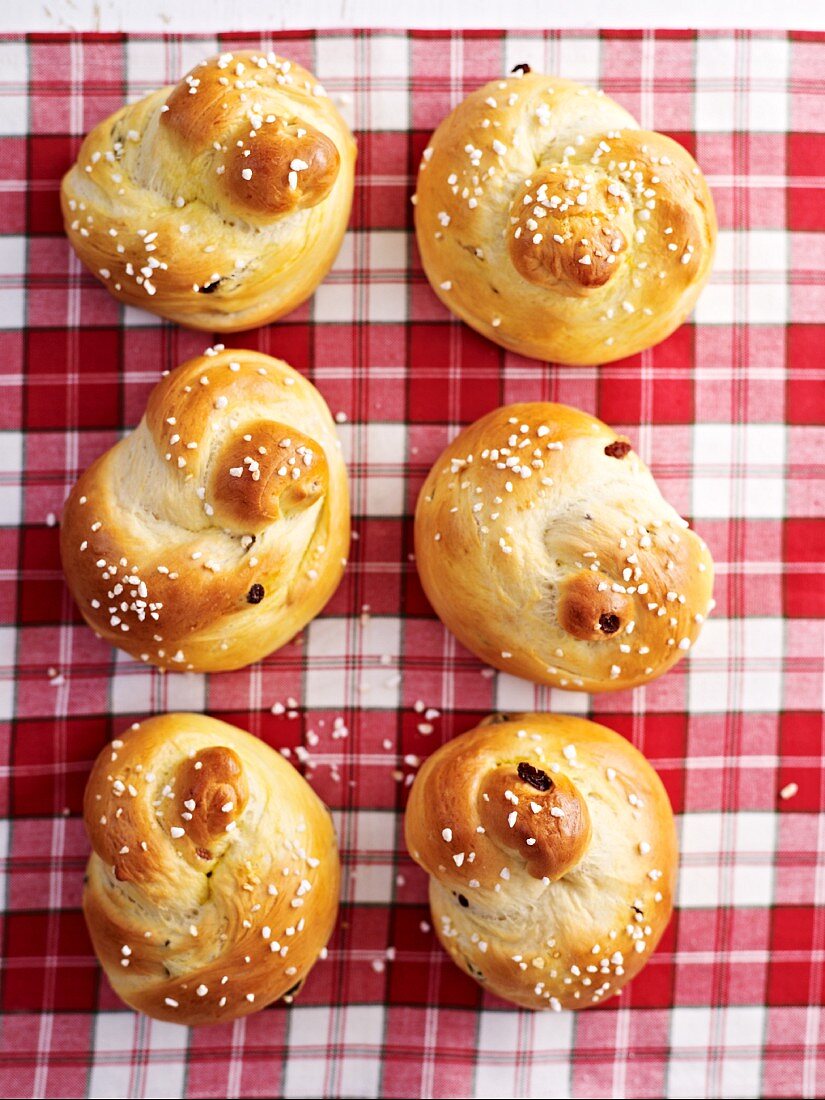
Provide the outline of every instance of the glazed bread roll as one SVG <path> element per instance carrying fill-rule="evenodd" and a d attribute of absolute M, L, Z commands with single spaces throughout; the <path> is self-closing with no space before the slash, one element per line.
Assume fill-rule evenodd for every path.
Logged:
<path fill-rule="evenodd" d="M 165 87 L 120 110 L 93 129 L 82 144 L 77 162 L 64 177 L 60 196 L 67 235 L 79 258 L 117 299 L 194 328 L 228 333 L 267 323 L 292 310 L 312 294 L 329 269 L 339 249 L 348 221 L 354 183 L 355 143 L 343 119 L 314 77 L 300 66 L 270 53 L 243 51 L 202 61 L 177 86 Z"/>
<path fill-rule="evenodd" d="M 495 717 L 441 747 L 422 766 L 413 784 L 405 818 L 406 843 L 411 856 L 430 876 L 430 902 L 436 933 L 455 963 L 493 993 L 528 1009 L 588 1008 L 618 993 L 645 965 L 670 920 L 678 859 L 675 825 L 668 796 L 656 772 L 633 746 L 609 729 L 580 718 L 534 713 Z"/>
<path fill-rule="evenodd" d="M 418 176 L 415 216 L 418 244 L 425 271 L 436 294 L 452 312 L 488 338 L 519 354 L 576 365 L 597 364 L 626 357 L 662 341 L 686 319 L 710 273 L 717 227 L 711 194 L 697 164 L 681 145 L 661 134 L 641 130 L 630 114 L 599 91 L 530 71 L 485 85 L 464 99 L 438 127 L 424 153 Z"/>
<path fill-rule="evenodd" d="M 73 487 L 62 516 L 61 556 L 68 585 L 87 623 L 101 636 L 141 660 L 172 670 L 219 671 L 244 667 L 283 645 L 320 611 L 339 583 L 349 544 L 349 511 L 346 473 L 330 412 L 316 388 L 285 363 L 256 352 L 217 348 L 180 366 L 161 380 L 150 395 L 146 412 L 137 428 L 93 463 Z"/>
<path fill-rule="evenodd" d="M 625 439 L 587 413 L 559 404 L 525 403 L 498 408 L 463 431 L 435 462 L 419 495 L 415 519 L 416 560 L 423 587 L 438 616 L 468 649 L 493 666 L 535 682 L 592 693 L 633 687 L 661 675 L 688 651 L 712 605 L 713 563 L 706 546 L 661 496 L 653 477 Z"/>
<path fill-rule="evenodd" d="M 253 1012 L 296 991 L 327 944 L 337 916 L 340 871 L 335 832 L 328 811 L 302 776 L 273 749 L 241 729 L 199 714 L 167 714 L 137 724 L 101 752 L 89 777 L 84 800 L 84 821 L 93 849 L 87 866 L 83 908 L 95 951 L 115 991 L 128 1005 L 155 1018 L 190 1025 L 227 1021 Z"/>

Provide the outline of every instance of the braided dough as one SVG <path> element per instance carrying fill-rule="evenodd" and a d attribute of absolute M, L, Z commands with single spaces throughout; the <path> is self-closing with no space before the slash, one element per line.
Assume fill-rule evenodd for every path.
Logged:
<path fill-rule="evenodd" d="M 583 412 L 559 404 L 527 403 L 498 408 L 461 432 L 434 464 L 419 495 L 415 520 L 416 561 L 423 587 L 438 616 L 464 645 L 483 660 L 507 672 L 556 687 L 593 692 L 630 688 L 659 676 L 683 656 L 695 640 L 712 605 L 713 563 L 706 546 L 662 497 L 651 474 L 626 441 L 606 425 Z"/>
<path fill-rule="evenodd" d="M 93 463 L 74 486 L 63 512 L 60 550 L 67 582 L 87 623 L 101 636 L 140 659 L 169 669 L 215 671 L 244 667 L 283 645 L 320 611 L 340 582 L 349 543 L 349 509 L 346 473 L 334 424 L 323 398 L 307 380 L 284 362 L 253 351 L 217 349 L 185 363 L 159 382 L 150 395 L 145 415 L 136 429 Z"/>
<path fill-rule="evenodd" d="M 641 754 L 619 735 L 600 725 L 575 717 L 534 713 L 495 717 L 442 746 L 424 763 L 413 784 L 405 818 L 406 845 L 411 855 L 430 876 L 430 902 L 436 933 L 455 963 L 492 992 L 523 1007 L 537 1009 L 588 1008 L 614 995 L 644 967 L 670 920 L 678 859 L 675 825 L 668 797 L 659 777 Z"/>
<path fill-rule="evenodd" d="M 158 1019 L 193 1025 L 224 1021 L 255 1012 L 276 999 L 294 994 L 324 949 L 337 916 L 340 871 L 335 834 L 329 812 L 300 774 L 268 745 L 235 727 L 200 714 L 167 714 L 137 724 L 101 752 L 90 775 L 84 798 L 84 820 L 93 849 L 88 864 L 82 905 L 96 953 L 116 992 L 128 1005 Z"/>
<path fill-rule="evenodd" d="M 630 114 L 602 93 L 569 81 L 531 72 L 490 83 L 467 96 L 437 128 L 423 156 L 418 176 L 415 217 L 418 244 L 425 272 L 436 294 L 451 311 L 486 337 L 522 355 L 582 365 L 613 361 L 638 352 L 664 339 L 686 319 L 710 273 L 717 227 L 711 193 L 698 167 L 684 148 L 664 135 L 641 130 Z"/>
<path fill-rule="evenodd" d="M 120 110 L 93 129 L 83 142 L 77 162 L 63 178 L 61 197 L 66 233 L 80 259 L 117 299 L 191 327 L 222 332 L 240 331 L 275 320 L 308 298 L 324 278 L 338 252 L 349 217 L 354 183 L 355 144 L 343 119 L 314 77 L 300 66 L 274 55 L 244 51 L 202 61 L 175 87 L 165 87 Z"/>

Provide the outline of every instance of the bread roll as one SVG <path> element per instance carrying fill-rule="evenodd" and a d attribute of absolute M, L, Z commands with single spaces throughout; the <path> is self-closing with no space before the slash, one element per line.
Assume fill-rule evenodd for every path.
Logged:
<path fill-rule="evenodd" d="M 716 225 L 712 194 L 694 160 L 681 145 L 661 134 L 640 130 L 632 115 L 601 93 L 573 82 L 531 72 L 492 82 L 470 94 L 440 123 L 423 155 L 418 176 L 415 217 L 418 244 L 425 271 L 436 294 L 452 312 L 486 337 L 519 354 L 576 365 L 597 364 L 630 356 L 665 339 L 685 320 L 708 278 L 714 254 Z"/>
<path fill-rule="evenodd" d="M 711 606 L 713 564 L 706 546 L 662 497 L 652 476 L 626 439 L 587 413 L 562 405 L 536 402 L 499 407 L 463 431 L 434 463 L 418 498 L 415 522 L 416 561 L 424 589 L 437 614 L 458 639 L 482 660 L 512 674 L 556 687 L 591 692 L 618 690 L 642 684 L 662 674 L 690 649 Z"/>
<path fill-rule="evenodd" d="M 678 859 L 675 825 L 667 794 L 656 772 L 636 749 L 612 730 L 580 718 L 536 713 L 495 717 L 442 746 L 424 763 L 413 784 L 405 818 L 406 843 L 411 856 L 430 876 L 430 902 L 435 930 L 454 962 L 490 991 L 518 1005 L 534 1009 L 588 1008 L 614 996 L 646 964 L 670 920 Z"/>
<path fill-rule="evenodd" d="M 84 798 L 84 819 L 93 850 L 88 863 L 83 901 L 85 917 L 96 953 L 115 991 L 128 1005 L 155 1018 L 190 1025 L 227 1021 L 256 1011 L 299 988 L 330 937 L 337 914 L 340 876 L 335 834 L 329 812 L 300 774 L 269 746 L 236 727 L 200 714 L 167 714 L 137 724 L 101 752 L 90 775 Z"/>
<path fill-rule="evenodd" d="M 73 487 L 62 516 L 61 555 L 68 585 L 86 621 L 101 636 L 143 661 L 174 670 L 218 671 L 246 666 L 285 644 L 322 609 L 340 581 L 349 544 L 349 511 L 346 473 L 330 412 L 316 388 L 284 362 L 253 351 L 217 349 L 183 364 L 156 384 L 139 427 L 94 462 Z"/>
<path fill-rule="evenodd" d="M 308 298 L 324 278 L 338 252 L 348 221 L 354 185 L 355 144 L 343 119 L 314 77 L 300 66 L 269 52 L 239 51 L 202 61 L 177 86 L 165 87 L 119 110 L 90 131 L 62 184 L 61 197 L 66 233 L 79 258 L 116 298 L 193 328 L 234 333 L 273 321 Z"/>

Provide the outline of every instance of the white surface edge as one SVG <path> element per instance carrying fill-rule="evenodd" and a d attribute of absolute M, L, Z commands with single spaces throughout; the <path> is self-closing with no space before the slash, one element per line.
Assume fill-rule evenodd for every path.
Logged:
<path fill-rule="evenodd" d="M 396 28 L 509 28 L 613 28 L 666 27 L 824 30 L 825 26 L 825 4 L 811 0 L 785 0 L 780 6 L 771 0 L 694 0 L 689 6 L 665 5 L 659 0 L 606 0 L 569 6 L 550 0 L 521 0 L 517 6 L 497 0 L 417 0 L 411 5 L 390 5 L 387 0 L 225 0 L 147 0 L 138 6 L 129 0 L 50 0 L 46 3 L 0 0 L 0 32 L 62 31 L 114 31 L 183 33 L 252 30 L 327 29 L 361 27 Z"/>

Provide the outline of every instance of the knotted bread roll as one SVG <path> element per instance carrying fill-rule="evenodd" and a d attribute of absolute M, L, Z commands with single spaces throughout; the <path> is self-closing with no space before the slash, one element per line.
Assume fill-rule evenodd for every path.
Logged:
<path fill-rule="evenodd" d="M 202 61 L 175 87 L 165 87 L 116 112 L 89 133 L 62 185 L 61 198 L 66 232 L 81 261 L 120 300 L 195 328 L 231 333 L 267 323 L 293 309 L 313 293 L 336 257 L 348 221 L 354 182 L 355 144 L 343 119 L 314 77 L 300 66 L 270 53 L 244 51 Z"/>
<path fill-rule="evenodd" d="M 93 463 L 74 486 L 63 512 L 60 550 L 67 582 L 88 624 L 100 635 L 141 660 L 174 670 L 217 671 L 244 667 L 283 645 L 320 611 L 339 583 L 349 544 L 349 511 L 346 473 L 330 412 L 318 391 L 287 364 L 258 352 L 217 348 L 180 366 L 161 380 L 149 396 L 146 413 L 137 428 Z"/>
<path fill-rule="evenodd" d="M 711 194 L 698 166 L 683 147 L 662 134 L 640 130 L 631 115 L 605 95 L 582 85 L 530 71 L 487 84 L 464 99 L 438 127 L 424 153 L 418 176 L 415 216 L 418 244 L 427 277 L 439 298 L 455 314 L 488 338 L 523 355 L 575 364 L 596 364 L 629 356 L 663 340 L 686 319 L 710 273 L 717 227 Z"/>
<path fill-rule="evenodd" d="M 415 520 L 416 559 L 422 584 L 437 614 L 464 645 L 483 660 L 507 672 L 556 687 L 593 692 L 630 688 L 661 675 L 690 649 L 711 606 L 713 563 L 706 546 L 662 497 L 651 474 L 625 439 L 585 412 L 557 404 L 527 403 L 498 408 L 461 432 L 434 464 L 419 495 Z"/>
<path fill-rule="evenodd" d="M 436 933 L 456 964 L 494 993 L 524 1007 L 536 1009 L 588 1008 L 614 995 L 642 969 L 661 938 L 671 915 L 678 858 L 675 826 L 668 796 L 656 772 L 636 749 L 615 732 L 581 718 L 537 713 L 495 717 L 442 746 L 424 763 L 413 784 L 405 818 L 406 844 L 411 855 L 430 876 L 430 902 Z"/>
<path fill-rule="evenodd" d="M 256 1011 L 300 987 L 330 937 L 337 914 L 340 870 L 335 833 L 328 811 L 302 776 L 273 749 L 241 729 L 199 714 L 167 714 L 138 723 L 101 752 L 90 775 L 84 798 L 84 819 L 93 850 L 88 862 L 83 907 L 95 951 L 116 992 L 127 1004 L 155 1018 L 193 1025 L 230 1020 Z"/>

